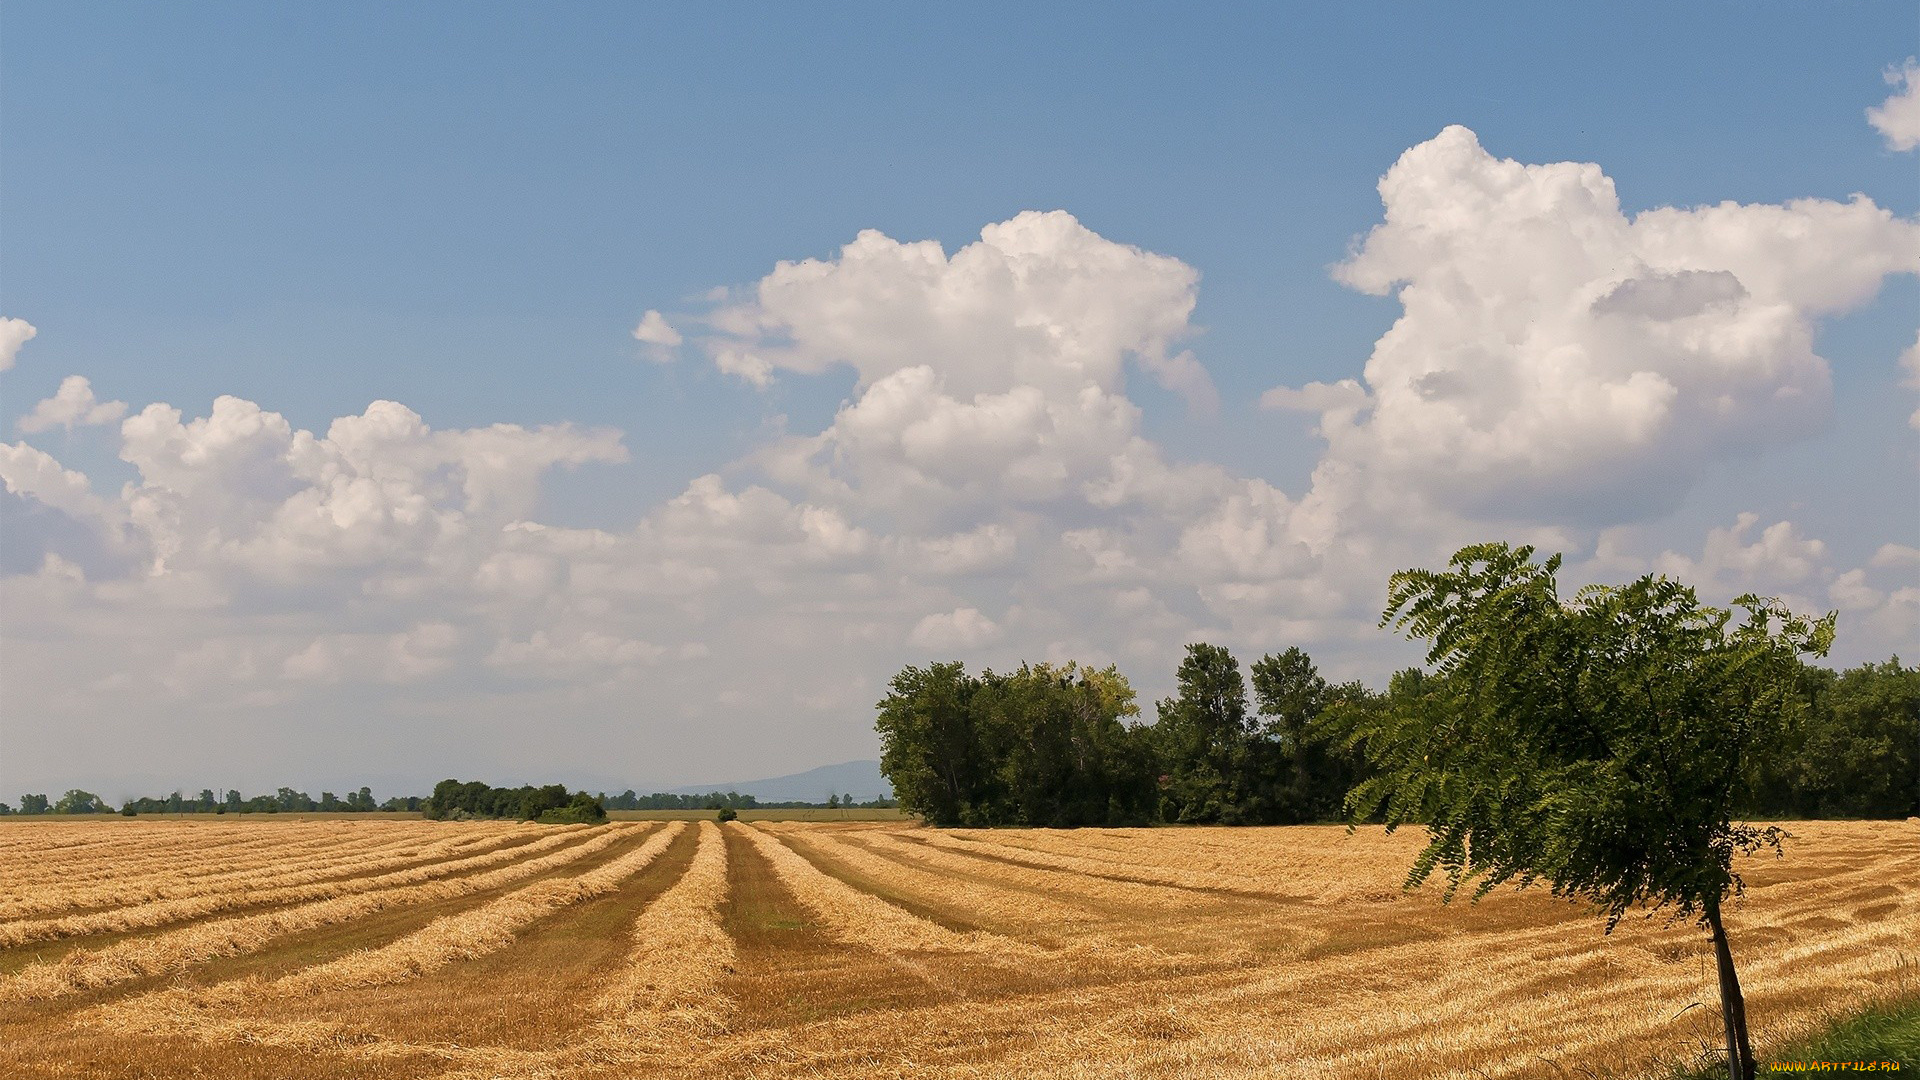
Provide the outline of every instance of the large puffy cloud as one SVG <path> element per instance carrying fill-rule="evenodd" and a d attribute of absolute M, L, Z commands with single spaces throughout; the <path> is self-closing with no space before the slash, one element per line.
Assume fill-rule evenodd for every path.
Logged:
<path fill-rule="evenodd" d="M 819 434 L 784 439 L 755 456 L 766 477 L 812 501 L 915 534 L 993 524 L 1017 508 L 1046 516 L 1107 514 L 1148 504 L 1200 506 L 1222 477 L 1172 466 L 1139 433 L 1140 411 L 1124 392 L 1130 362 L 1206 411 L 1218 398 L 1203 367 L 1176 344 L 1189 335 L 1198 273 L 1179 261 L 1106 240 L 1063 212 L 1027 213 L 982 229 L 981 239 L 949 255 L 934 241 L 903 243 L 869 230 L 830 259 L 781 264 L 737 300 L 722 301 L 704 320 L 713 331 L 698 342 L 721 368 L 762 384 L 780 372 L 815 373 L 846 366 L 856 373 L 856 395 Z"/>
<path fill-rule="evenodd" d="M 539 477 L 554 466 L 625 460 L 617 433 L 561 425 L 532 429 L 507 424 L 460 431 L 433 431 L 415 412 L 394 402 L 374 402 L 362 415 L 336 419 L 323 437 L 292 428 L 284 417 L 243 399 L 222 396 L 207 416 L 185 421 L 177 408 L 154 404 L 123 422 L 121 458 L 135 466 L 142 478 L 123 495 L 127 513 L 147 539 L 155 566 L 220 566 L 276 580 L 339 569 L 423 565 L 460 547 L 470 530 L 498 526 L 527 513 L 537 498 Z"/>
<path fill-rule="evenodd" d="M 1050 393 L 1090 387 L 1115 390 L 1130 357 L 1176 391 L 1205 402 L 1214 394 L 1210 382 L 1191 356 L 1168 352 L 1187 333 L 1199 274 L 1179 260 L 1108 241 L 1063 212 L 1028 212 L 982 229 L 981 238 L 948 256 L 936 241 L 902 243 L 873 230 L 863 232 L 834 259 L 782 263 L 751 290 L 750 298 L 718 307 L 707 320 L 717 332 L 702 342 L 721 368 L 761 382 L 780 370 L 814 374 L 842 364 L 855 369 L 864 387 L 912 366 L 937 371 L 951 392 L 965 397 L 1029 384 Z"/>
<path fill-rule="evenodd" d="M 1910 57 L 1904 65 L 1887 69 L 1886 82 L 1900 88 L 1882 103 L 1867 110 L 1866 114 L 1871 125 L 1881 133 L 1890 149 L 1908 152 L 1920 145 L 1920 64 Z"/>
<path fill-rule="evenodd" d="M 1318 410 L 1329 447 L 1314 493 L 1343 512 L 1360 505 L 1416 505 L 1483 518 L 1586 520 L 1653 514 L 1676 506 L 1703 465 L 1715 459 L 1793 440 L 1826 423 L 1830 396 L 1827 363 L 1813 350 L 1813 318 L 1867 302 L 1887 274 L 1920 269 L 1920 228 L 1865 199 L 1653 209 L 1631 217 L 1621 211 L 1612 181 L 1594 164 L 1531 165 L 1495 157 L 1465 128 L 1453 127 L 1405 153 L 1379 183 L 1386 218 L 1335 272 L 1340 281 L 1367 293 L 1397 295 L 1405 313 L 1378 342 L 1365 368 L 1365 387 L 1354 381 L 1269 393 L 1268 405 Z"/>

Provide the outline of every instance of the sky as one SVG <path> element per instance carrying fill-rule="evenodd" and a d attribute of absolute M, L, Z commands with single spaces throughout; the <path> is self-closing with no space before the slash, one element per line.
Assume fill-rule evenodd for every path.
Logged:
<path fill-rule="evenodd" d="M 1668 573 L 1716 604 L 1753 590 L 1811 614 L 1839 611 L 1836 665 L 1920 653 L 1920 68 L 1912 5 L 1043 5 L 247 4 L 9 2 L 0 16 L 0 432 L 0 730 L 0 798 L 80 786 L 112 798 L 204 788 L 423 791 L 444 776 L 641 789 L 786 773 L 877 754 L 872 708 L 903 665 L 1118 664 L 1151 716 L 1189 642 L 1226 644 L 1244 660 L 1299 645 L 1332 677 L 1379 684 L 1421 651 L 1378 625 L 1388 575 L 1490 539 L 1566 554 L 1566 587 Z"/>

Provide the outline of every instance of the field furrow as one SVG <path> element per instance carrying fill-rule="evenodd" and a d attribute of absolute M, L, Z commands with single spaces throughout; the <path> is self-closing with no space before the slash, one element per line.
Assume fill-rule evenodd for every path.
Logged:
<path fill-rule="evenodd" d="M 561 833 L 521 846 L 364 877 L 321 881 L 313 884 L 266 888 L 225 890 L 145 903 L 111 910 L 49 919 L 22 920 L 0 924 L 0 949 L 70 937 L 144 930 L 243 908 L 320 901 L 434 879 L 501 863 L 564 844 L 569 834 Z"/>
<path fill-rule="evenodd" d="M 301 1030 L 267 1020 L 240 1017 L 240 1013 L 277 1000 L 310 999 L 319 994 L 393 984 L 410 980 L 456 962 L 476 959 L 509 947 L 524 928 L 569 906 L 610 893 L 654 862 L 685 827 L 678 822 L 653 832 L 640 846 L 591 870 L 522 887 L 470 910 L 438 918 L 420 929 L 379 948 L 360 951 L 274 979 L 250 977 L 209 986 L 167 988 L 91 1010 L 86 1022 L 122 1030 L 216 1039 L 244 1026 L 253 1041 L 278 1041 L 291 1045 L 301 1042 Z"/>
<path fill-rule="evenodd" d="M 628 1049 L 639 1043 L 656 1048 L 691 1037 L 711 1035 L 723 1029 L 731 1012 L 730 1002 L 718 989 L 734 961 L 734 943 L 719 923 L 719 909 L 726 896 L 728 867 L 724 839 L 719 825 L 702 821 L 697 852 L 690 867 L 675 885 L 644 910 L 631 929 L 632 952 L 592 1005 L 606 1027 L 605 1038 Z"/>
<path fill-rule="evenodd" d="M 518 889 L 475 910 L 441 918 L 421 930 L 387 946 L 291 974 L 265 985 L 266 992 L 278 996 L 300 996 L 325 990 L 376 985 L 400 981 L 459 960 L 475 958 L 511 945 L 520 929 L 567 906 L 607 894 L 652 863 L 684 829 L 684 823 L 674 822 L 660 829 L 635 850 L 583 874 L 541 882 Z"/>
<path fill-rule="evenodd" d="M 278 857 L 270 850 L 242 863 L 228 862 L 217 870 L 201 870 L 191 864 L 165 873 L 130 881 L 118 876 L 110 884 L 91 887 L 45 886 L 38 894 L 0 905 L 0 948 L 6 945 L 6 922 L 73 908 L 102 909 L 244 891 L 261 898 L 267 890 L 362 876 L 417 864 L 437 863 L 479 847 L 508 843 L 512 833 L 444 838 L 429 844 L 411 836 L 372 846 L 337 845 L 312 854 Z M 70 936 L 56 933 L 46 937 Z"/>
<path fill-rule="evenodd" d="M 748 837 L 755 850 L 772 865 L 777 879 L 835 936 L 844 942 L 892 954 L 918 951 L 972 953 L 1008 958 L 1035 955 L 1041 951 L 1030 945 L 1003 936 L 977 931 L 956 931 L 916 915 L 830 876 L 764 830 L 736 824 Z"/>
<path fill-rule="evenodd" d="M 864 835 L 788 827 L 777 830 L 784 841 L 803 850 L 810 858 L 861 878 L 867 890 L 901 894 L 922 905 L 943 909 L 961 920 L 986 922 L 1050 938 L 1062 933 L 1075 933 L 1099 918 L 1088 909 L 1058 900 L 1060 880 L 1051 880 L 1051 894 L 1037 889 L 1025 891 L 1001 887 L 976 878 L 971 880 L 912 863 L 911 858 L 895 858 L 880 854 L 868 846 Z"/>
<path fill-rule="evenodd" d="M 903 842 L 922 849 L 930 860 L 939 852 L 947 868 L 967 867 L 968 871 L 995 880 L 1024 885 L 1045 892 L 1065 892 L 1070 896 L 1095 899 L 1125 908 L 1190 909 L 1208 906 L 1210 898 L 1204 894 L 1160 883 L 1137 880 L 1115 873 L 1083 872 L 1064 865 L 1051 865 L 1042 858 L 1021 859 L 1017 849 L 1009 849 L 1006 854 L 972 840 L 960 840 L 941 833 L 916 834 Z"/>
<path fill-rule="evenodd" d="M 279 857 L 357 849 L 365 843 L 362 837 L 336 829 L 298 834 L 255 836 L 243 827 L 238 830 L 198 830 L 196 835 L 181 836 L 177 842 L 151 848 L 136 846 L 122 852 L 78 855 L 60 860 L 36 858 L 7 868 L 0 876 L 0 896 L 12 896 L 36 886 L 72 886 L 104 880 L 123 880 L 144 876 L 177 874 L 189 869 L 255 863 L 265 864 Z"/>
<path fill-rule="evenodd" d="M 543 872 L 589 856 L 625 838 L 636 827 L 612 825 L 565 849 L 465 877 L 355 892 L 256 915 L 235 917 L 190 925 L 150 937 L 136 938 L 97 948 L 77 950 L 53 961 L 30 964 L 14 974 L 0 979 L 0 1001 L 55 998 L 182 969 L 207 960 L 258 950 L 277 937 L 316 927 L 337 924 L 403 905 L 470 894 Z M 575 835 L 562 834 L 505 852 L 473 857 L 474 861 L 526 855 L 577 840 Z M 382 876 L 417 881 L 445 874 L 444 865 Z"/>

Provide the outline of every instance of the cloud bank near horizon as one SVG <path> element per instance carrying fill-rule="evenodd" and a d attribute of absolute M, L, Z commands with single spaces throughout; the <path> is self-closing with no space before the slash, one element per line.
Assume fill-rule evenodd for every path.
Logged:
<path fill-rule="evenodd" d="M 1920 228 L 1864 198 L 1622 211 L 1612 181 L 1593 163 L 1525 164 L 1492 156 L 1466 128 L 1452 127 L 1405 153 L 1379 182 L 1384 217 L 1332 271 L 1349 288 L 1397 299 L 1402 313 L 1351 378 L 1266 391 L 1262 406 L 1310 415 L 1325 446 L 1307 486 L 1295 492 L 1210 462 L 1177 460 L 1146 434 L 1128 379 L 1148 377 L 1208 416 L 1223 403 L 1192 349 L 1198 269 L 1094 233 L 1065 211 L 1020 213 L 955 251 L 863 231 L 833 258 L 789 262 L 691 312 L 648 311 L 632 333 L 651 362 L 705 362 L 754 386 L 850 369 L 854 392 L 821 431 L 777 436 L 616 529 L 568 528 L 532 519 L 549 473 L 627 460 L 620 432 L 563 425 L 434 430 L 409 406 L 382 400 L 316 434 L 257 403 L 221 396 L 206 415 L 98 399 L 85 376 L 71 376 L 16 424 L 22 435 L 100 427 L 137 478 L 111 492 L 27 439 L 0 447 L 8 541 L 3 554 L 10 713 L 45 721 L 10 725 L 7 774 L 52 788 L 106 775 L 186 783 L 237 744 L 296 778 L 304 755 L 347 741 L 437 771 L 535 772 L 644 754 L 689 777 L 717 768 L 714 746 L 777 738 L 861 757 L 872 703 L 901 664 L 951 657 L 1003 665 L 1018 658 L 1115 662 L 1144 682 L 1171 671 L 1184 643 L 1205 638 L 1250 653 L 1302 644 L 1335 673 L 1381 676 L 1408 657 L 1374 626 L 1387 575 L 1494 536 L 1570 553 L 1571 577 L 1607 581 L 1660 570 L 1718 598 L 1760 590 L 1808 612 L 1839 608 L 1847 654 L 1882 658 L 1920 632 L 1919 552 L 1889 539 L 1866 566 L 1840 566 L 1806 524 L 1740 515 L 1684 552 L 1649 547 L 1641 527 L 1684 504 L 1708 467 L 1798 441 L 1831 421 L 1830 368 L 1813 346 L 1819 320 L 1868 305 L 1889 275 L 1920 273 Z M 12 361 L 35 329 L 0 320 L 0 359 Z M 1897 94 L 1873 120 L 1893 143 L 1903 121 Z"/>

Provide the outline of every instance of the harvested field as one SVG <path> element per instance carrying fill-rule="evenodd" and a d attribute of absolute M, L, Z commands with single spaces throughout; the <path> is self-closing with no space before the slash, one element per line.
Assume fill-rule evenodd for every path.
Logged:
<path fill-rule="evenodd" d="M 897 822 L 621 823 L 597 828 L 371 819 L 367 821 L 7 823 L 0 834 L 0 964 L 0 1073 L 12 1077 L 392 1078 L 825 1076 L 1068 1077 L 1653 1077 L 1719 1040 L 1714 970 L 1703 931 L 1632 917 L 1609 936 L 1586 910 L 1534 891 L 1442 906 L 1435 889 L 1399 890 L 1419 835 L 1333 828 L 937 831 Z M 1758 1044 L 1763 1049 L 1869 1000 L 1920 996 L 1920 822 L 1795 823 L 1786 858 L 1747 860 L 1748 893 L 1727 914 Z"/>

